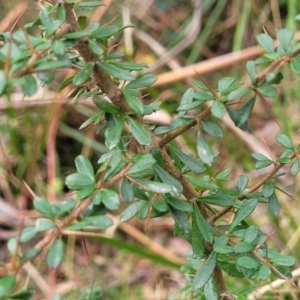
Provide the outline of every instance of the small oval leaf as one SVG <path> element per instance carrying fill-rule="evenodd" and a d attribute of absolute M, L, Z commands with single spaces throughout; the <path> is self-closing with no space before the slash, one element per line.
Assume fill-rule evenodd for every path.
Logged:
<path fill-rule="evenodd" d="M 207 260 L 205 261 L 200 270 L 195 276 L 193 282 L 193 286 L 194 290 L 196 290 L 200 289 L 208 282 L 212 275 L 214 271 L 216 265 L 217 259 L 217 253 L 216 253 L 213 251 L 209 256 Z"/>
<path fill-rule="evenodd" d="M 56 269 L 61 263 L 63 259 L 64 253 L 64 244 L 61 238 L 57 238 L 53 243 L 51 246 L 47 255 L 47 262 L 50 267 Z"/>

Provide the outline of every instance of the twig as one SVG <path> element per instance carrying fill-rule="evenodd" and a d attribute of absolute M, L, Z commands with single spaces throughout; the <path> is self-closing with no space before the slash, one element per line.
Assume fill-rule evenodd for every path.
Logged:
<path fill-rule="evenodd" d="M 48 185 L 48 201 L 50 202 L 54 202 L 56 198 L 56 135 L 61 112 L 63 107 L 63 103 L 62 101 L 55 104 L 52 115 L 51 114 L 49 128 L 47 138 L 47 165 Z"/>

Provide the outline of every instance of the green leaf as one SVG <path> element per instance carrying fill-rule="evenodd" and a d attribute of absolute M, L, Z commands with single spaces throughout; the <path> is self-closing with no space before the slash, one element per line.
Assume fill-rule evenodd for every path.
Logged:
<path fill-rule="evenodd" d="M 205 242 L 200 230 L 199 231 L 198 225 L 196 219 L 195 213 L 193 213 L 192 215 L 192 219 L 191 238 L 191 242 L 193 254 L 194 257 L 202 258 L 206 250 L 205 247 Z"/>
<path fill-rule="evenodd" d="M 87 27 L 88 23 L 87 17 L 85 16 L 79 16 L 77 22 L 78 20 L 78 24 L 80 28 L 81 29 L 85 29 Z"/>
<path fill-rule="evenodd" d="M 244 241 L 242 241 L 233 246 L 233 248 L 234 252 L 238 253 L 242 253 L 249 252 L 255 248 L 255 245 L 252 244 Z"/>
<path fill-rule="evenodd" d="M 293 72 L 298 75 L 300 75 L 300 62 L 297 58 L 293 58 L 295 59 L 292 59 L 290 63 L 290 67 Z"/>
<path fill-rule="evenodd" d="M 89 36 L 90 34 L 91 36 L 91 32 L 88 30 L 79 30 L 74 32 L 68 33 L 63 35 L 63 38 L 68 39 L 76 39 Z"/>
<path fill-rule="evenodd" d="M 117 210 L 119 207 L 120 203 L 118 194 L 113 190 L 104 188 L 100 190 L 102 202 L 109 210 Z"/>
<path fill-rule="evenodd" d="M 232 85 L 235 80 L 235 78 L 233 77 L 226 77 L 219 80 L 218 85 L 218 92 L 222 94 Z"/>
<path fill-rule="evenodd" d="M 232 231 L 237 225 L 251 214 L 254 210 L 258 203 L 258 199 L 256 198 L 252 198 L 254 199 L 250 199 L 245 202 L 244 203 L 241 207 L 236 214 L 234 219 L 231 225 L 230 226 L 229 231 Z"/>
<path fill-rule="evenodd" d="M 68 229 L 77 231 L 87 227 L 88 226 L 93 226 L 99 229 L 105 229 L 113 225 L 114 224 L 111 218 L 101 215 L 99 216 L 92 216 L 83 218 L 80 222 L 75 223 L 68 227 Z"/>
<path fill-rule="evenodd" d="M 27 250 L 24 254 L 21 259 L 21 261 L 25 261 L 30 260 L 37 256 L 42 251 L 43 250 L 35 248 L 31 248 Z"/>
<path fill-rule="evenodd" d="M 274 163 L 270 160 L 268 159 L 266 160 L 262 160 L 258 161 L 255 165 L 255 169 L 259 169 L 264 168 L 271 165 L 272 164 Z"/>
<path fill-rule="evenodd" d="M 59 40 L 55 40 L 53 43 L 52 48 L 53 52 L 57 55 L 61 55 L 61 56 L 65 54 L 65 50 L 66 48 L 65 43 Z"/>
<path fill-rule="evenodd" d="M 156 135 L 160 135 L 171 131 L 173 129 L 168 126 L 161 126 L 156 128 L 155 129 L 153 133 Z"/>
<path fill-rule="evenodd" d="M 127 203 L 131 203 L 132 202 L 134 198 L 134 194 L 133 189 L 131 185 L 127 179 L 124 179 L 121 186 L 121 194 L 123 198 Z"/>
<path fill-rule="evenodd" d="M 140 95 L 138 91 L 133 89 L 123 89 L 123 94 L 127 102 L 132 109 L 134 113 L 138 114 L 139 115 L 144 115 L 144 107 L 142 102 L 137 99 L 139 96 Z"/>
<path fill-rule="evenodd" d="M 98 190 L 93 194 L 92 200 L 93 204 L 98 205 L 102 202 L 101 192 L 102 191 Z"/>
<path fill-rule="evenodd" d="M 166 205 L 166 201 L 162 200 L 155 200 L 157 201 L 152 201 L 152 204 L 154 208 L 160 212 L 165 212 L 169 211 L 169 208 L 167 204 Z"/>
<path fill-rule="evenodd" d="M 25 95 L 29 96 L 29 97 L 33 95 L 37 92 L 38 86 L 35 78 L 31 75 L 27 75 L 22 78 L 22 90 Z"/>
<path fill-rule="evenodd" d="M 224 170 L 220 172 L 219 172 L 215 178 L 215 180 L 222 181 L 229 181 L 228 176 L 232 170 L 232 168 L 228 168 Z"/>
<path fill-rule="evenodd" d="M 205 84 L 201 81 L 195 80 L 194 83 L 196 86 L 203 90 L 209 91 L 207 90 L 209 90 Z"/>
<path fill-rule="evenodd" d="M 259 270 L 259 278 L 262 280 L 266 280 L 270 277 L 272 273 L 269 265 L 268 264 L 265 264 L 261 265 L 261 266 Z"/>
<path fill-rule="evenodd" d="M 145 145 L 150 145 L 151 143 L 152 142 L 150 133 L 139 123 L 135 120 L 129 117 L 128 116 L 127 120 L 131 129 L 132 133 L 132 134 L 134 137 L 140 144 Z"/>
<path fill-rule="evenodd" d="M 260 266 L 260 262 L 251 257 L 247 256 L 240 256 L 242 257 L 238 257 L 236 263 L 240 266 L 247 269 L 254 269 L 259 267 Z"/>
<path fill-rule="evenodd" d="M 233 248 L 232 246 L 220 246 L 218 247 L 214 247 L 214 251 L 217 253 L 222 254 L 232 254 L 234 253 Z"/>
<path fill-rule="evenodd" d="M 203 196 L 196 200 L 199 201 L 211 204 L 224 207 L 232 206 L 235 202 L 235 198 L 232 196 L 228 195 L 224 193 L 218 193 L 217 191 L 217 193 L 206 196 Z"/>
<path fill-rule="evenodd" d="M 259 153 L 252 153 L 251 156 L 255 158 L 257 160 L 261 161 L 265 160 L 269 160 L 267 157 Z"/>
<path fill-rule="evenodd" d="M 232 91 L 236 90 L 244 84 L 241 82 L 236 82 L 234 83 L 229 87 L 225 90 L 224 90 L 222 94 L 225 95 L 227 95 Z M 225 98 L 227 101 L 226 97 Z"/>
<path fill-rule="evenodd" d="M 40 219 L 38 219 L 36 223 L 36 228 L 34 229 L 38 232 L 48 231 L 47 230 L 57 227 L 56 226 L 56 224 L 51 221 L 52 220 L 42 218 Z"/>
<path fill-rule="evenodd" d="M 272 86 L 268 85 L 263 85 L 256 89 L 265 97 L 273 98 L 277 96 L 277 89 Z"/>
<path fill-rule="evenodd" d="M 179 107 L 178 106 L 177 111 L 179 111 L 178 115 L 179 117 L 184 115 L 187 111 L 191 110 L 203 104 L 205 102 L 201 100 L 198 101 L 194 101 L 190 103 L 189 103 L 182 104 L 182 102 Z"/>
<path fill-rule="evenodd" d="M 131 204 L 122 212 L 120 216 L 120 220 L 121 222 L 125 222 L 132 218 L 139 212 L 141 208 L 144 203 L 147 203 L 147 201 L 141 200 L 142 201 L 138 201 Z"/>
<path fill-rule="evenodd" d="M 51 204 L 46 200 L 42 198 L 35 198 L 33 201 L 34 208 L 43 215 L 48 218 L 53 218 L 54 216 Z"/>
<path fill-rule="evenodd" d="M 290 139 L 287 135 L 283 134 L 278 134 L 280 135 L 276 135 L 278 136 L 276 137 L 279 143 L 286 148 L 289 149 L 293 150 L 294 148 L 292 143 Z"/>
<path fill-rule="evenodd" d="M 206 169 L 201 162 L 186 154 L 175 148 L 173 148 L 174 153 L 177 155 L 180 160 L 185 165 L 192 171 L 196 173 L 201 173 L 205 171 Z"/>
<path fill-rule="evenodd" d="M 275 189 L 274 183 L 271 181 L 267 181 L 269 182 L 265 183 L 262 189 L 263 196 L 266 198 L 268 198 L 274 193 Z"/>
<path fill-rule="evenodd" d="M 255 102 L 255 96 L 254 96 L 239 110 L 237 111 L 228 107 L 227 110 L 232 120 L 236 126 L 243 130 L 246 130 L 248 125 L 248 120 L 252 112 Z"/>
<path fill-rule="evenodd" d="M 209 165 L 213 162 L 214 156 L 213 150 L 212 149 L 206 141 L 203 135 L 202 134 L 198 136 L 197 141 L 197 151 L 200 158 L 203 162 Z"/>
<path fill-rule="evenodd" d="M 70 213 L 75 207 L 78 203 L 78 201 L 73 199 L 68 199 L 68 200 L 61 202 L 59 206 L 59 211 L 56 212 L 56 216 L 61 217 L 63 217 L 70 214 Z"/>
<path fill-rule="evenodd" d="M 285 52 L 288 51 L 288 50 L 290 46 L 294 35 L 294 31 L 290 29 L 286 28 L 282 28 L 278 33 L 278 37 L 280 44 L 282 48 Z"/>
<path fill-rule="evenodd" d="M 193 289 L 196 290 L 201 289 L 209 280 L 212 276 L 213 273 L 216 266 L 217 258 L 217 253 L 213 252 L 212 252 L 202 266 L 200 270 L 195 276 L 193 282 Z"/>
<path fill-rule="evenodd" d="M 274 51 L 274 42 L 272 38 L 269 35 L 265 34 L 261 34 L 256 37 L 258 42 L 262 48 L 263 48 L 269 53 L 273 53 Z"/>
<path fill-rule="evenodd" d="M 237 89 L 230 92 L 228 96 L 228 100 L 231 101 L 242 97 L 248 94 L 252 89 L 248 87 L 244 87 Z"/>
<path fill-rule="evenodd" d="M 218 118 L 222 118 L 225 114 L 226 113 L 226 109 L 225 105 L 221 102 L 217 101 L 214 101 L 212 107 L 211 106 L 211 111 L 214 116 Z"/>
<path fill-rule="evenodd" d="M 73 81 L 74 76 L 70 76 L 72 77 L 69 77 L 65 79 L 60 83 L 58 91 L 60 92 L 62 90 L 66 87 L 70 85 Z"/>
<path fill-rule="evenodd" d="M 269 203 L 268 201 L 269 207 L 270 209 L 273 214 L 273 215 L 277 216 L 280 210 L 280 208 L 279 204 L 278 199 L 275 193 L 273 192 L 271 196 L 269 198 Z"/>
<path fill-rule="evenodd" d="M 252 84 L 255 84 L 257 80 L 256 75 L 257 77 L 256 70 L 256 65 L 254 61 L 248 61 L 246 64 L 247 71 L 251 80 Z"/>
<path fill-rule="evenodd" d="M 163 183 L 167 184 L 172 187 L 172 191 L 175 195 L 179 196 L 182 194 L 183 188 L 180 182 L 173 177 L 167 172 L 157 164 L 156 163 L 153 167 L 154 170 L 157 174 L 160 179 Z"/>
<path fill-rule="evenodd" d="M 101 57 L 103 55 L 104 51 L 102 47 L 100 46 L 99 45 L 99 44 L 89 39 L 88 42 L 89 47 L 92 51 L 93 53 L 99 57 Z"/>
<path fill-rule="evenodd" d="M 277 162 L 285 164 L 289 164 L 291 161 L 291 159 L 287 157 L 281 157 L 283 158 L 279 158 L 277 161 Z"/>
<path fill-rule="evenodd" d="M 249 178 L 245 175 L 240 175 L 238 179 L 238 188 L 241 193 L 245 190 L 248 184 L 249 180 Z"/>
<path fill-rule="evenodd" d="M 276 266 L 277 271 L 281 272 L 280 273 L 279 275 L 278 272 L 276 272 L 272 271 L 272 274 L 278 278 L 286 280 L 286 278 L 292 279 L 293 277 L 293 276 L 290 270 L 289 269 L 289 268 L 282 267 L 280 266 Z M 286 277 L 283 277 L 284 276 Z"/>
<path fill-rule="evenodd" d="M 179 110 L 178 117 L 183 117 L 185 115 L 186 111 L 182 111 L 181 107 L 192 103 L 194 95 L 194 90 L 193 88 L 189 88 L 183 95 L 181 100 L 180 105 L 177 109 L 178 112 Z"/>
<path fill-rule="evenodd" d="M 107 136 L 106 135 L 105 144 L 109 151 L 110 150 L 114 149 L 119 143 L 120 141 L 123 128 L 125 119 L 124 118 L 120 118 L 113 128 L 111 128 Z"/>
<path fill-rule="evenodd" d="M 214 242 L 213 241 L 213 234 L 215 233 L 213 228 L 205 219 L 199 210 L 199 209 L 195 203 L 194 212 L 195 210 L 195 216 L 198 227 L 204 239 L 210 243 Z"/>
<path fill-rule="evenodd" d="M 91 217 L 92 222 L 89 224 L 92 226 L 97 227 L 97 228 L 102 230 L 112 226 L 114 223 L 112 219 L 107 216 L 95 216 Z"/>
<path fill-rule="evenodd" d="M 89 177 L 83 174 L 77 173 L 73 173 L 75 174 L 68 175 L 65 182 L 69 189 L 74 190 L 78 190 L 82 189 L 86 187 L 94 184 L 94 180 L 93 180 Z"/>
<path fill-rule="evenodd" d="M 125 89 L 135 89 L 152 85 L 157 79 L 157 77 L 151 74 L 147 74 L 143 76 L 130 82 L 130 83 L 126 85 Z"/>
<path fill-rule="evenodd" d="M 129 72 L 118 67 L 114 65 L 105 63 L 97 62 L 97 63 L 100 67 L 103 70 L 113 77 L 118 79 L 125 80 L 134 80 L 134 76 L 130 73 Z"/>
<path fill-rule="evenodd" d="M 78 72 L 73 78 L 73 83 L 75 86 L 79 86 L 86 82 L 91 77 L 92 71 L 93 73 L 94 64 L 86 64 L 83 69 Z"/>
<path fill-rule="evenodd" d="M 37 235 L 36 228 L 36 227 L 32 225 L 33 226 L 28 226 L 22 230 L 21 236 L 20 239 L 21 243 L 25 243 L 29 241 Z"/>
<path fill-rule="evenodd" d="M 205 283 L 204 290 L 204 294 L 206 298 L 206 299 L 213 300 L 218 300 L 219 298 L 219 293 L 217 285 L 215 280 L 213 276 L 212 275 L 206 284 Z"/>
<path fill-rule="evenodd" d="M 183 236 L 189 241 L 190 241 L 190 224 L 188 216 L 186 212 L 179 210 L 169 205 L 169 207 L 172 217 L 175 221 L 175 224 L 174 233 L 176 237 Z"/>
<path fill-rule="evenodd" d="M 5 90 L 7 85 L 7 81 L 6 76 L 4 71 L 0 70 L 0 97 L 4 92 Z"/>
<path fill-rule="evenodd" d="M 266 83 L 269 84 L 278 84 L 282 81 L 283 77 L 282 73 L 281 72 L 277 72 L 275 75 L 273 72 L 268 72 L 266 76 Z"/>
<path fill-rule="evenodd" d="M 40 13 L 40 20 L 42 24 L 47 30 L 52 31 L 54 27 L 54 23 L 52 19 L 46 10 L 41 10 Z"/>
<path fill-rule="evenodd" d="M 66 10 L 64 6 L 62 5 L 60 5 L 57 10 L 58 18 L 63 22 L 67 21 L 66 20 Z"/>
<path fill-rule="evenodd" d="M 217 186 L 214 184 L 207 181 L 201 180 L 198 179 L 193 176 L 187 175 L 185 175 L 186 178 L 196 186 L 201 188 L 204 189 L 213 190 L 217 189 Z"/>
<path fill-rule="evenodd" d="M 246 242 L 251 243 L 255 240 L 258 235 L 259 231 L 258 227 L 254 225 L 250 225 L 252 226 L 249 226 L 246 230 L 244 234 L 243 240 Z"/>
<path fill-rule="evenodd" d="M 235 264 L 221 261 L 218 261 L 218 266 L 229 275 L 232 277 L 237 278 L 241 278 L 245 277 L 242 273 L 238 271 Z"/>
<path fill-rule="evenodd" d="M 170 124 L 171 129 L 173 130 L 178 128 L 192 123 L 193 121 L 194 123 L 194 119 L 192 118 L 181 117 L 177 117 L 177 118 L 173 120 Z"/>
<path fill-rule="evenodd" d="M 76 4 L 76 7 L 86 8 L 89 7 L 94 7 L 103 6 L 104 4 L 100 1 L 88 1 L 84 2 L 80 2 Z"/>
<path fill-rule="evenodd" d="M 126 70 L 139 71 L 147 67 L 147 64 L 139 63 L 134 63 L 125 61 L 119 62 L 113 61 L 115 62 L 110 62 L 112 63 L 118 67 Z"/>
<path fill-rule="evenodd" d="M 298 174 L 300 168 L 300 164 L 299 159 L 296 159 L 291 166 L 291 173 L 294 177 L 295 176 Z"/>
<path fill-rule="evenodd" d="M 177 209 L 181 211 L 191 212 L 195 211 L 194 210 L 191 204 L 184 200 L 180 199 L 174 197 L 169 194 L 167 194 L 164 199 L 172 206 Z"/>
<path fill-rule="evenodd" d="M 92 33 L 90 37 L 93 39 L 93 38 L 100 39 L 108 38 L 112 36 L 118 32 L 119 30 L 119 28 L 115 26 L 108 26 L 110 27 L 103 28 L 103 27 L 96 31 Z"/>
<path fill-rule="evenodd" d="M 5 296 L 10 290 L 12 290 L 15 284 L 16 279 L 16 275 L 14 274 L 9 274 L 7 275 L 6 275 L 1 278 L 0 279 L 0 296 L 1 298 Z"/>
<path fill-rule="evenodd" d="M 99 112 L 94 115 L 93 115 L 84 122 L 79 128 L 79 130 L 83 129 L 87 127 L 91 124 L 94 123 L 94 125 L 99 123 L 101 118 L 102 118 L 103 114 L 103 112 L 101 111 Z"/>
<path fill-rule="evenodd" d="M 199 100 L 200 100 L 202 104 L 203 103 L 210 100 L 214 100 L 215 99 L 214 95 L 209 92 L 210 93 L 204 92 L 196 92 L 198 93 L 194 93 L 194 99 Z"/>
<path fill-rule="evenodd" d="M 82 155 L 80 155 L 76 157 L 75 162 L 76 168 L 78 172 L 79 173 L 85 175 L 94 182 L 95 180 L 95 176 L 94 172 L 93 167 L 89 159 Z"/>
<path fill-rule="evenodd" d="M 69 67 L 69 62 L 67 61 L 62 61 L 58 60 L 56 61 L 46 61 L 38 62 L 37 64 L 37 68 L 39 71 L 37 74 L 40 79 L 46 82 L 51 82 L 50 79 L 53 78 L 53 72 L 47 72 L 50 69 L 55 70 L 60 68 Z M 45 71 L 45 72 L 41 72 L 41 71 Z M 52 74 L 52 78 L 51 76 Z"/>
<path fill-rule="evenodd" d="M 215 240 L 215 241 L 213 245 L 213 248 L 214 250 L 219 247 L 226 246 L 228 242 L 229 238 L 227 235 L 223 235 L 219 237 Z"/>
<path fill-rule="evenodd" d="M 104 100 L 105 101 L 96 101 L 94 100 L 95 105 L 101 110 L 105 112 L 107 112 L 113 114 L 121 113 L 121 110 L 116 106 L 109 102 Z"/>
<path fill-rule="evenodd" d="M 270 259 L 273 263 L 283 266 L 291 266 L 295 264 L 296 263 L 296 259 L 292 256 L 285 256 L 282 255 L 275 257 L 271 259 Z"/>
<path fill-rule="evenodd" d="M 156 161 L 151 154 L 152 153 L 141 153 L 143 154 L 138 154 L 133 157 L 132 160 L 133 161 L 135 162 L 133 166 L 130 169 L 127 174 L 133 176 L 137 176 L 140 172 L 144 171 L 149 168 L 153 166 L 156 162 Z"/>
<path fill-rule="evenodd" d="M 61 238 L 57 238 L 53 243 L 50 248 L 46 258 L 48 265 L 52 268 L 56 269 L 61 263 L 63 259 L 64 253 L 64 244 Z"/>
<path fill-rule="evenodd" d="M 150 202 L 146 201 L 145 201 L 141 207 L 138 213 L 139 218 L 142 220 L 146 219 L 149 213 L 151 203 L 150 205 Z"/>
<path fill-rule="evenodd" d="M 143 180 L 135 178 L 134 179 L 135 181 L 139 183 L 142 187 L 155 193 L 158 193 L 163 194 L 173 192 L 173 187 L 165 183 L 163 183 L 155 181 Z"/>
<path fill-rule="evenodd" d="M 201 124 L 204 131 L 208 134 L 214 137 L 223 137 L 223 130 L 220 126 L 213 122 L 209 121 L 202 121 Z"/>
<path fill-rule="evenodd" d="M 95 190 L 95 186 L 93 185 L 89 185 L 91 186 L 88 186 L 84 188 L 77 192 L 77 200 L 80 200 L 85 199 L 91 195 Z"/>

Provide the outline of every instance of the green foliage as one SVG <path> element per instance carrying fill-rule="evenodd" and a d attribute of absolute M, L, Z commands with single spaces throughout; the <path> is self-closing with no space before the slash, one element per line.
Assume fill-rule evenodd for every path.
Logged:
<path fill-rule="evenodd" d="M 274 216 L 278 215 L 281 206 L 276 194 L 275 176 L 283 165 L 290 164 L 291 175 L 296 176 L 300 169 L 299 148 L 284 132 L 278 135 L 277 140 L 284 149 L 282 155 L 274 161 L 259 153 L 253 153 L 252 157 L 256 160 L 255 168 L 260 169 L 273 165 L 272 170 L 254 186 L 246 175 L 238 175 L 237 187 L 227 187 L 225 183 L 230 180 L 230 168 L 212 173 L 219 153 L 214 150 L 214 138 L 223 138 L 224 132 L 220 120 L 227 113 L 237 127 L 246 131 L 257 98 L 277 98 L 277 88 L 273 86 L 286 78 L 278 71 L 278 65 L 290 62 L 290 68 L 296 75 L 300 73 L 300 64 L 297 50 L 293 51 L 293 30 L 285 28 L 278 32 L 279 47 L 275 48 L 273 39 L 267 34 L 257 35 L 258 44 L 266 51 L 262 73 L 259 68 L 260 62 L 248 60 L 246 67 L 251 83 L 236 82 L 234 77 L 225 77 L 218 80 L 216 91 L 203 81 L 196 81 L 195 86 L 202 91 L 189 88 L 185 91 L 177 108 L 178 115 L 167 125 L 153 129 L 142 117 L 158 110 L 160 103 L 144 106 L 139 89 L 151 86 L 158 78 L 149 74 L 136 77 L 132 71 L 141 71 L 146 65 L 123 61 L 123 56 L 108 50 L 108 40 L 124 29 L 107 24 L 87 23 L 87 18 L 81 15 L 77 25 L 68 32 L 57 33 L 62 27 L 70 10 L 63 10 L 71 4 L 80 9 L 92 9 L 103 4 L 98 1 L 67 1 L 41 11 L 38 20 L 24 27 L 40 31 L 42 35 L 32 36 L 23 30 L 2 34 L 3 42 L 0 52 L 0 94 L 10 98 L 11 91 L 20 85 L 25 96 L 36 95 L 39 80 L 44 84 L 54 84 L 56 72 L 65 68 L 76 67 L 77 73 L 61 82 L 58 90 L 72 89 L 71 97 L 79 100 L 88 96 L 92 96 L 96 112 L 81 125 L 80 129 L 101 123 L 98 132 L 104 134 L 106 150 L 99 159 L 97 167 L 89 158 L 82 155 L 75 157 L 76 172 L 66 176 L 65 185 L 77 195 L 73 199 L 57 202 L 38 197 L 33 200 L 33 207 L 40 214 L 35 224 L 24 227 L 18 238 L 12 238 L 7 245 L 15 265 L 12 274 L 8 273 L 0 279 L 0 296 L 9 299 L 32 299 L 31 291 L 14 291 L 17 269 L 25 262 L 33 259 L 41 253 L 40 248 L 24 247 L 38 235 L 43 237 L 48 250 L 46 260 L 49 267 L 55 269 L 59 268 L 65 256 L 65 245 L 62 236 L 64 228 L 74 232 L 88 231 L 92 228 L 102 230 L 114 225 L 112 218 L 106 215 L 109 211 L 120 212 L 120 221 L 125 222 L 136 216 L 141 219 L 156 218 L 169 213 L 175 221 L 174 230 L 175 236 L 182 237 L 191 244 L 192 252 L 188 260 L 193 278 L 186 286 L 196 291 L 201 290 L 206 299 L 218 299 L 223 285 L 223 277 L 218 276 L 221 267 L 230 277 L 265 280 L 274 275 L 285 279 L 291 275 L 288 268 L 296 264 L 294 257 L 273 252 L 266 244 L 267 238 L 256 225 L 248 225 L 248 219 L 259 204 L 267 205 Z M 192 128 L 197 136 L 193 153 L 182 151 L 176 146 L 174 139 Z M 81 299 L 98 299 L 102 294 L 101 290 L 94 290 L 90 295 L 81 295 Z M 217 222 L 226 212 L 232 212 L 234 216 Z M 269 66 L 276 74 L 264 72 Z M 194 115 L 195 110 L 202 112 Z"/>

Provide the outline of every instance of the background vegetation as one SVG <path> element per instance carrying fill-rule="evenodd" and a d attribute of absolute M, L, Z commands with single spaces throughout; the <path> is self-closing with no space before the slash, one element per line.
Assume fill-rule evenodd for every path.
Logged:
<path fill-rule="evenodd" d="M 110 22 L 119 27 L 132 23 L 138 29 L 127 29 L 110 40 L 110 52 L 126 52 L 127 60 L 150 65 L 146 71 L 157 75 L 158 79 L 155 84 L 143 92 L 143 101 L 145 105 L 156 99 L 163 102 L 160 114 L 149 117 L 149 122 L 160 125 L 167 125 L 173 117 L 184 92 L 200 74 L 210 86 L 215 87 L 220 78 L 232 76 L 246 82 L 246 60 L 257 58 L 264 51 L 257 45 L 256 35 L 265 32 L 275 39 L 280 29 L 284 27 L 297 31 L 298 24 L 295 20 L 300 11 L 300 5 L 297 0 L 283 1 L 239 1 L 216 1 L 210 0 L 196 1 L 106 1 L 106 6 L 92 11 L 80 11 L 79 15 L 83 15 L 102 24 Z M 32 197 L 47 197 L 54 187 L 56 197 L 60 200 L 67 199 L 69 190 L 64 185 L 66 177 L 75 171 L 74 160 L 80 153 L 89 158 L 96 165 L 99 158 L 106 150 L 104 134 L 97 134 L 98 126 L 91 126 L 79 131 L 78 129 L 84 121 L 95 113 L 92 101 L 86 98 L 75 103 L 70 99 L 61 106 L 53 91 L 57 89 L 65 75 L 58 74 L 52 87 L 40 87 L 35 97 L 24 97 L 20 90 L 15 90 L 11 99 L 1 99 L 0 187 L 1 191 L 0 206 L 0 256 L 0 262 L 8 259 L 7 240 L 18 233 L 25 225 L 32 224 L 39 215 L 33 210 Z M 114 226 L 88 237 L 67 236 L 66 260 L 55 274 L 44 265 L 45 253 L 22 271 L 23 284 L 27 283 L 38 290 L 37 300 L 55 288 L 68 299 L 79 299 L 81 293 L 86 293 L 86 299 L 186 299 L 181 289 L 189 278 L 183 275 L 189 270 L 182 267 L 191 248 L 183 238 L 175 238 L 173 234 L 174 222 L 171 216 L 143 221 L 135 218 L 126 223 L 120 223 L 118 210 L 110 216 L 115 222 Z M 294 75 L 288 66 L 281 70 L 285 79 L 278 87 L 277 98 L 268 101 L 268 106 L 258 102 L 249 121 L 248 131 L 244 132 L 236 127 L 229 118 L 225 117 L 221 120 L 224 133 L 223 139 L 210 139 L 211 146 L 220 153 L 213 166 L 208 170 L 211 176 L 220 168 L 232 167 L 229 185 L 236 187 L 238 174 L 247 174 L 252 187 L 269 169 L 254 170 L 255 161 L 250 154 L 254 152 L 261 153 L 268 157 L 280 155 L 282 148 L 275 137 L 282 132 L 289 136 L 295 146 L 300 142 L 300 103 L 299 76 Z M 299 200 L 299 173 L 293 178 L 286 167 L 286 176 L 278 178 L 276 184 L 281 210 L 276 218 L 264 205 L 259 205 L 249 222 L 258 226 L 269 238 L 270 245 L 284 254 L 291 254 L 300 262 L 300 246 L 298 241 L 300 233 Z M 15 2 L 0 1 L 0 31 L 9 31 L 16 23 L 25 24 L 38 16 L 43 2 Z M 265 292 L 259 299 L 297 299 L 296 290 L 288 282 Z M 226 277 L 226 284 L 233 293 L 245 295 L 258 288 L 257 283 L 246 279 L 237 280 Z M 181 150 L 196 153 L 196 133 L 187 132 L 176 140 Z M 294 39 L 300 40 L 300 36 L 297 32 Z M 120 212 L 127 206 L 123 203 Z M 293 268 L 299 268 L 299 262 Z"/>

